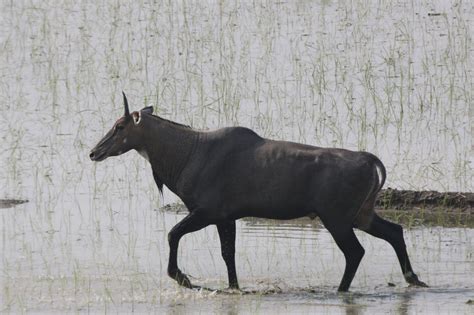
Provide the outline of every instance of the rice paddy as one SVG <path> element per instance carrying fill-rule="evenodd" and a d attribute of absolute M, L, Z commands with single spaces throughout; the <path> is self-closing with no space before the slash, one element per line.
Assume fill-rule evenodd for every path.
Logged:
<path fill-rule="evenodd" d="M 96 164 L 88 159 L 89 150 L 123 113 L 121 91 L 126 90 L 133 111 L 152 104 L 159 115 L 203 130 L 243 124 L 265 137 L 302 142 L 314 145 L 370 151 L 380 157 L 388 171 L 386 187 L 403 189 L 473 192 L 474 131 L 472 38 L 473 4 L 460 1 L 380 1 L 180 2 L 142 1 L 97 3 L 92 1 L 19 1 L 0 3 L 0 138 L 3 146 L 0 155 L 0 199 L 27 201 L 6 203 L 0 207 L 1 273 L 0 311 L 8 313 L 36 312 L 41 313 L 87 312 L 252 313 L 471 313 L 474 296 L 474 232 L 472 226 L 425 222 L 424 217 L 406 225 L 405 238 L 414 269 L 431 288 L 407 288 L 394 253 L 387 243 L 361 233 L 357 234 L 366 252 L 349 294 L 336 294 L 345 259 L 326 230 L 313 221 L 278 222 L 247 219 L 237 223 L 237 268 L 240 284 L 249 294 L 190 290 L 179 287 L 165 274 L 168 254 L 167 233 L 184 215 L 162 210 L 162 206 L 179 201 L 169 190 L 160 195 L 146 160 L 133 152 Z M 216 230 L 211 227 L 184 237 L 178 261 L 194 283 L 221 290 L 228 285 Z"/>

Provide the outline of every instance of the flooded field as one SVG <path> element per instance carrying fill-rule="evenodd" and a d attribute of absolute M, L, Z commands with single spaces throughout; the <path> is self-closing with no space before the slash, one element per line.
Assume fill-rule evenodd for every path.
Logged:
<path fill-rule="evenodd" d="M 236 125 L 248 126 L 264 137 L 374 152 L 385 163 L 388 174 L 386 186 L 401 189 L 473 192 L 473 63 L 472 26 L 474 7 L 470 2 L 450 1 L 417 2 L 413 1 L 346 2 L 316 1 L 254 3 L 226 2 L 206 4 L 144 1 L 96 3 L 95 1 L 5 1 L 0 4 L 0 138 L 2 142 L 0 177 L 0 311 L 52 313 L 77 312 L 260 313 L 472 313 L 474 309 L 474 231 L 471 214 L 445 217 L 439 213 L 409 217 L 387 212 L 394 221 L 401 221 L 406 228 L 405 237 L 414 269 L 429 288 L 409 288 L 404 281 L 393 251 L 388 244 L 358 231 L 357 235 L 366 252 L 351 288 L 352 293 L 336 294 L 345 260 L 327 231 L 316 220 L 274 221 L 247 219 L 237 222 L 237 269 L 243 292 L 215 291 L 227 287 L 227 277 L 215 226 L 183 237 L 178 261 L 193 282 L 212 290 L 191 290 L 180 288 L 165 274 L 168 255 L 167 233 L 184 215 L 161 208 L 178 200 L 167 190 L 160 196 L 147 162 L 134 152 L 96 164 L 88 159 L 89 150 L 122 114 L 121 91 L 126 90 L 132 110 L 152 104 L 159 115 L 203 130 Z"/>
<path fill-rule="evenodd" d="M 190 290 L 179 287 L 166 274 L 168 250 L 166 231 L 185 216 L 158 210 L 143 210 L 135 204 L 137 211 L 116 210 L 110 219 L 86 221 L 72 232 L 58 223 L 56 231 L 31 228 L 27 213 L 35 211 L 32 207 L 16 208 L 16 215 L 4 216 L 3 241 L 2 310 L 25 310 L 39 312 L 103 312 L 149 312 L 282 313 L 370 313 L 378 312 L 421 313 L 469 313 L 473 306 L 466 303 L 473 298 L 473 250 L 474 228 L 412 227 L 404 234 L 413 264 L 421 279 L 429 284 L 430 288 L 409 288 L 404 281 L 395 254 L 388 244 L 361 232 L 357 233 L 366 253 L 351 288 L 352 293 L 340 294 L 336 292 L 344 267 L 344 259 L 328 232 L 315 221 L 302 220 L 278 222 L 264 220 L 246 219 L 239 222 L 237 232 L 237 251 L 236 260 L 242 292 L 217 292 L 227 287 L 226 269 L 220 254 L 220 247 L 216 228 L 210 227 L 184 237 L 180 249 L 180 260 L 183 270 L 191 275 L 193 283 L 212 290 Z M 71 223 L 83 221 L 79 213 L 70 218 Z"/>

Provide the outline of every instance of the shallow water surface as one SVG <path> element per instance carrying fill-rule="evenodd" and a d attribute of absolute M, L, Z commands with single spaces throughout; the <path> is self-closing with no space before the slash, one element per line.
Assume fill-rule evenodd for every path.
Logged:
<path fill-rule="evenodd" d="M 356 233 L 367 252 L 351 287 L 351 293 L 340 294 L 335 293 L 344 269 L 344 259 L 328 232 L 315 220 L 276 221 L 248 219 L 238 221 L 236 261 L 242 292 L 220 291 L 227 287 L 226 269 L 221 257 L 217 232 L 214 226 L 186 236 L 181 241 L 179 261 L 183 270 L 190 275 L 193 283 L 209 289 L 203 290 L 188 290 L 180 287 L 166 276 L 167 252 L 167 231 L 184 216 L 158 210 L 148 211 L 138 210 L 132 223 L 123 213 L 114 214 L 116 227 L 107 229 L 83 227 L 74 235 L 55 230 L 41 231 L 25 230 L 21 232 L 12 225 L 5 225 L 4 257 L 0 266 L 4 275 L 1 304 L 4 310 L 59 311 L 153 311 L 254 313 L 259 312 L 285 313 L 292 312 L 365 313 L 382 312 L 421 313 L 469 312 L 473 306 L 465 303 L 474 297 L 473 229 L 460 228 L 416 227 L 405 231 L 405 237 L 413 265 L 420 278 L 429 284 L 431 288 L 411 288 L 404 282 L 395 254 L 389 245 L 362 232 Z M 16 226 L 28 224 L 27 205 L 16 214 Z"/>

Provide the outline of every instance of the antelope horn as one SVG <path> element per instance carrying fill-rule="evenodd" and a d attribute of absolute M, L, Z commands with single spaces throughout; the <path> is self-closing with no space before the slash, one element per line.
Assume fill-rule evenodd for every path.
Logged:
<path fill-rule="evenodd" d="M 124 102 L 125 112 L 124 116 L 128 116 L 130 115 L 129 110 L 128 101 L 126 96 L 124 92 L 122 91 Z"/>

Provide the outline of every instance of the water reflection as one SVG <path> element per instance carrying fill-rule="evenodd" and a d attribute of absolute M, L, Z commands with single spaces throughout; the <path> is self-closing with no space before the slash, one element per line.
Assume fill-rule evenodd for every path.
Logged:
<path fill-rule="evenodd" d="M 398 314 L 403 315 L 405 315 L 409 313 L 409 307 L 413 298 L 413 293 L 405 292 L 401 294 L 398 300 L 397 307 Z"/>
<path fill-rule="evenodd" d="M 388 210 L 378 210 L 377 213 L 385 219 L 400 224 L 406 228 L 411 228 L 421 226 L 463 227 L 474 228 L 474 217 L 471 209 L 464 211 L 445 211 L 444 209 L 424 211 L 419 209 L 399 210 L 390 209 Z M 308 230 L 324 228 L 321 222 L 318 218 L 313 218 L 305 217 L 294 220 L 274 220 L 255 218 L 246 218 L 242 219 L 248 229 L 244 229 L 245 232 L 252 233 L 257 230 L 270 229 L 276 227 L 280 230 L 285 229 Z"/>
<path fill-rule="evenodd" d="M 302 239 L 312 239 L 316 240 L 317 236 L 317 230 L 323 228 L 323 226 L 320 220 L 304 218 L 293 220 L 272 220 L 249 217 L 242 219 L 241 231 L 247 234 L 256 236 L 285 238 Z"/>

